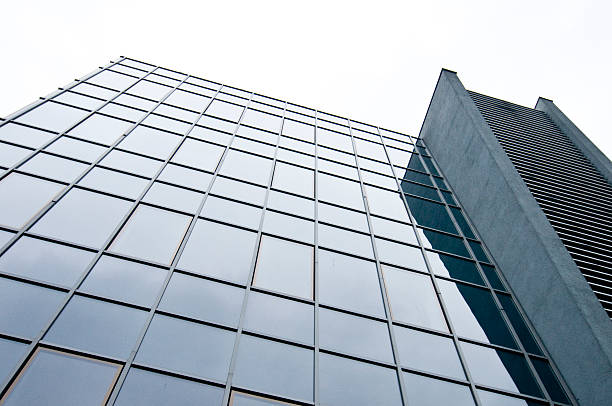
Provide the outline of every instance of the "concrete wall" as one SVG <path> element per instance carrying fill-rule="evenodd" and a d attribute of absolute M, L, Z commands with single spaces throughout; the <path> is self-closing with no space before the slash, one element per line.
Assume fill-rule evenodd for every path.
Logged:
<path fill-rule="evenodd" d="M 585 156 L 597 169 L 608 182 L 612 182 L 612 163 L 582 132 L 551 100 L 540 97 L 534 109 L 546 112 L 555 124 L 582 152 Z"/>
<path fill-rule="evenodd" d="M 443 70 L 441 74 L 420 134 L 439 165 L 467 214 L 496 261 L 541 339 L 580 405 L 585 406 L 612 405 L 612 324 L 559 238 L 454 72 Z"/>

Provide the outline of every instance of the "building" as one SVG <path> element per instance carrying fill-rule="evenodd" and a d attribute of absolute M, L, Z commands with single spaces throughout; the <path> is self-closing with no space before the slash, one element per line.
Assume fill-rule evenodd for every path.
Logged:
<path fill-rule="evenodd" d="M 439 123 L 452 129 L 438 104 L 448 92 L 445 81 L 457 78 L 443 70 L 420 139 L 123 57 L 0 121 L 0 306 L 8 311 L 0 312 L 0 404 L 112 404 L 116 405 L 193 404 L 246 406 L 253 405 L 595 405 L 605 399 L 611 388 L 581 382 L 560 352 L 561 340 L 556 341 L 528 299 L 532 292 L 525 292 L 489 226 L 484 225 L 464 183 L 456 182 L 452 158 L 433 133 Z M 605 359 L 582 377 L 605 384 Z M 577 350 L 589 363 L 602 353 Z M 607 316 L 582 278 L 584 284 L 610 327 Z"/>

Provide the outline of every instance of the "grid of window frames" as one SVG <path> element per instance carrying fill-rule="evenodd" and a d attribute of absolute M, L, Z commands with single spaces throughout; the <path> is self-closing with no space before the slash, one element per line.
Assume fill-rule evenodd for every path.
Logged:
<path fill-rule="evenodd" d="M 122 57 L 0 122 L 0 305 L 0 376 L 2 405 L 37 404 L 41 398 L 53 404 L 346 405 L 558 405 L 575 403 L 443 179 L 422 140 Z"/>

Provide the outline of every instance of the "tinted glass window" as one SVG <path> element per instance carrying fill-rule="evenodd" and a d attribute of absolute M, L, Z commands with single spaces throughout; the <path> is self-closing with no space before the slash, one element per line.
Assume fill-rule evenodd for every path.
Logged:
<path fill-rule="evenodd" d="M 94 257 L 95 253 L 28 237 L 21 237 L 0 259 L 0 271 L 19 275 L 38 280 L 66 286 L 73 286 Z"/>
<path fill-rule="evenodd" d="M 444 251 L 469 258 L 470 256 L 461 238 L 441 233 L 431 230 L 417 228 L 419 234 L 422 242 L 425 247 L 432 248 L 437 250 Z"/>
<path fill-rule="evenodd" d="M 0 140 L 7 141 L 20 145 L 27 146 L 33 148 L 38 148 L 49 142 L 55 135 L 53 133 L 32 128 L 14 123 L 8 123 L 0 128 Z"/>
<path fill-rule="evenodd" d="M 514 348 L 516 345 L 489 291 L 475 287 L 443 280 L 439 280 L 438 284 L 450 316 L 458 335 L 482 341 Z"/>
<path fill-rule="evenodd" d="M 299 342 L 307 343 L 312 345 L 313 341 L 313 325 L 314 321 L 313 306 L 311 305 L 253 291 L 249 296 L 246 312 L 244 328 L 251 331 L 259 332 Z"/>
<path fill-rule="evenodd" d="M 267 203 L 269 208 L 309 218 L 314 218 L 314 201 L 284 193 L 272 190 L 271 189 Z"/>
<path fill-rule="evenodd" d="M 416 237 L 413 229 L 410 225 L 377 217 L 376 215 L 371 217 L 373 232 L 376 235 L 411 244 L 418 245 Z"/>
<path fill-rule="evenodd" d="M 17 121 L 37 127 L 59 132 L 65 131 L 87 115 L 88 111 L 71 107 L 61 104 L 48 101 L 36 107 L 32 110 L 18 117 Z"/>
<path fill-rule="evenodd" d="M 111 170 L 95 167 L 77 184 L 85 187 L 113 194 L 130 198 L 135 199 L 140 195 L 149 182 L 148 180 Z"/>
<path fill-rule="evenodd" d="M 119 170 L 124 171 L 151 178 L 155 175 L 161 166 L 163 162 L 117 150 L 113 150 L 101 161 L 100 165 Z"/>
<path fill-rule="evenodd" d="M 484 283 L 477 268 L 476 263 L 448 255 L 427 251 L 427 257 L 434 273 L 438 275 L 457 279 L 482 285 L 484 285 Z"/>
<path fill-rule="evenodd" d="M 402 365 L 407 367 L 430 372 L 459 379 L 466 379 L 453 341 L 451 338 L 430 334 L 416 330 L 394 326 L 395 335 L 400 358 Z"/>
<path fill-rule="evenodd" d="M 154 208 L 141 204 L 132 215 L 118 235 L 111 246 L 111 250 L 128 255 L 166 264 L 170 264 L 188 227 L 191 217 L 168 211 Z"/>
<path fill-rule="evenodd" d="M 158 367 L 201 377 L 222 381 L 226 380 L 234 342 L 234 333 L 229 331 L 165 316 L 155 315 L 136 356 L 136 361 Z"/>
<path fill-rule="evenodd" d="M 47 323 L 63 301 L 65 293 L 60 291 L 49 289 L 4 278 L 0 278 L 0 308 L 6 309 L 0 313 L 0 331 L 7 334 L 30 338 L 35 337 Z"/>
<path fill-rule="evenodd" d="M 384 317 L 384 311 L 376 267 L 375 263 L 340 254 L 333 253 L 329 251 L 319 250 L 319 293 L 321 302 L 358 312 L 366 313 Z"/>
<path fill-rule="evenodd" d="M 271 211 L 267 211 L 265 215 L 263 226 L 263 231 L 269 233 L 289 238 L 311 244 L 314 243 L 314 222 L 283 214 Z"/>
<path fill-rule="evenodd" d="M 133 125 L 132 123 L 103 115 L 98 114 L 94 114 L 81 123 L 70 131 L 69 134 L 75 137 L 99 143 L 108 146 L 112 144 Z"/>
<path fill-rule="evenodd" d="M 319 224 L 318 229 L 319 233 L 318 236 L 319 244 L 322 246 L 335 249 L 364 257 L 374 258 L 373 254 L 371 237 L 369 235 L 357 233 L 340 228 L 328 226 L 323 224 Z"/>
<path fill-rule="evenodd" d="M 245 335 L 240 340 L 236 363 L 236 368 L 233 383 L 239 386 L 251 388 L 256 390 L 273 393 L 298 399 L 310 401 L 313 399 L 313 351 L 298 347 Z"/>
<path fill-rule="evenodd" d="M 411 324 L 423 326 L 442 331 L 448 331 L 445 320 L 432 283 L 429 276 L 385 266 L 383 270 L 387 294 L 388 293 L 392 317 L 396 320 Z"/>
<path fill-rule="evenodd" d="M 168 311 L 201 320 L 237 327 L 244 293 L 243 289 L 212 281 L 186 275 L 176 272 L 172 276 L 158 308 Z"/>
<path fill-rule="evenodd" d="M 208 196 L 201 212 L 201 216 L 235 224 L 241 226 L 248 227 L 254 229 L 258 229 L 260 224 L 262 211 L 260 208 L 213 196 Z"/>
<path fill-rule="evenodd" d="M 221 174 L 244 180 L 262 185 L 267 185 L 272 167 L 272 160 L 245 153 L 234 150 L 230 150 L 224 160 L 221 169 Z"/>
<path fill-rule="evenodd" d="M 211 189 L 211 193 L 258 205 L 262 206 L 264 202 L 266 192 L 265 188 L 252 185 L 242 182 L 222 177 L 217 177 L 215 180 Z"/>
<path fill-rule="evenodd" d="M 0 166 L 8 168 L 16 164 L 26 157 L 30 155 L 33 151 L 28 149 L 15 146 L 3 143 L 0 143 Z"/>
<path fill-rule="evenodd" d="M 81 291 L 113 299 L 148 307 L 152 305 L 158 294 L 167 275 L 167 270 L 150 266 L 109 256 L 103 256 L 96 264 L 79 289 Z"/>
<path fill-rule="evenodd" d="M 357 356 L 392 363 L 394 362 L 392 353 L 387 324 L 380 322 L 331 310 L 319 308 L 319 323 L 320 345 L 322 348 Z"/>
<path fill-rule="evenodd" d="M 340 205 L 359 210 L 364 210 L 363 199 L 359 183 L 347 180 L 321 173 L 317 174 L 318 190 L 318 196 L 320 200 Z"/>
<path fill-rule="evenodd" d="M 397 243 L 387 240 L 379 238 L 376 238 L 376 245 L 378 252 L 381 261 L 406 267 L 417 270 L 427 271 L 422 253 L 420 248 L 413 247 Z"/>
<path fill-rule="evenodd" d="M 69 183 L 76 179 L 87 168 L 86 164 L 81 163 L 68 159 L 58 157 L 43 153 L 39 153 L 29 160 L 20 167 L 21 170 L 28 173 L 46 177 Z"/>
<path fill-rule="evenodd" d="M 45 336 L 45 340 L 62 345 L 77 348 L 96 353 L 126 359 L 131 352 L 144 323 L 147 317 L 147 312 L 124 306 L 79 296 L 74 296 L 53 324 L 50 330 Z"/>
<path fill-rule="evenodd" d="M 9 375 L 14 368 L 26 352 L 28 345 L 23 343 L 1 338 L 0 339 L 0 380 L 4 382 L 5 379 L 9 378 Z"/>
<path fill-rule="evenodd" d="M 106 151 L 106 148 L 92 143 L 81 141 L 63 136 L 48 147 L 45 150 L 75 159 L 84 160 L 91 163 L 95 161 L 100 155 Z"/>
<path fill-rule="evenodd" d="M 320 398 L 322 404 L 337 405 L 360 405 L 367 406 L 379 404 L 392 406 L 402 404 L 395 370 L 331 355 L 321 352 L 319 366 Z"/>
<path fill-rule="evenodd" d="M 224 148 L 219 146 L 189 138 L 180 147 L 172 159 L 173 162 L 212 172 L 214 171 L 224 151 Z"/>
<path fill-rule="evenodd" d="M 498 293 L 497 296 L 509 320 L 522 343 L 526 351 L 536 354 L 542 355 L 538 345 L 535 341 L 524 320 L 514 302 L 510 296 Z"/>
<path fill-rule="evenodd" d="M 473 379 L 478 383 L 511 391 L 512 392 L 518 392 L 534 396 L 541 396 L 541 392 L 523 356 L 519 354 L 512 353 L 505 351 L 462 342 L 461 345 L 467 364 Z"/>
<path fill-rule="evenodd" d="M 471 406 L 475 405 L 474 401 L 468 386 L 456 384 L 410 373 L 404 372 L 404 379 L 408 394 L 408 402 L 425 406 L 436 406 L 446 404 L 450 404 L 460 406 Z"/>
<path fill-rule="evenodd" d="M 177 405 L 192 406 L 202 405 L 221 406 L 224 391 L 223 388 L 188 380 L 138 369 L 131 368 L 128 374 L 115 403 L 118 406 L 160 406 L 173 404 Z"/>
<path fill-rule="evenodd" d="M 444 205 L 418 198 L 409 196 L 406 197 L 409 207 L 417 223 L 424 226 L 429 227 L 456 234 L 457 232 L 449 215 L 448 214 Z"/>
<path fill-rule="evenodd" d="M 129 151 L 135 152 L 164 160 L 169 156 L 172 151 L 180 141 L 180 138 L 172 134 L 143 126 L 138 126 L 119 144 L 119 148 Z"/>
<path fill-rule="evenodd" d="M 305 245 L 297 244 L 292 242 L 271 237 L 263 236 L 260 245 L 253 284 L 260 287 L 292 295 L 308 298 L 312 298 L 313 294 L 313 248 Z"/>
<path fill-rule="evenodd" d="M 256 233 L 212 222 L 201 220 L 197 220 L 196 224 L 179 261 L 178 266 L 201 274 L 208 275 L 227 280 L 245 284 L 248 276 L 256 240 Z"/>
<path fill-rule="evenodd" d="M 159 180 L 194 189 L 204 192 L 208 187 L 212 178 L 212 175 L 202 172 L 172 164 L 168 164 L 164 169 L 158 178 Z"/>
<path fill-rule="evenodd" d="M 326 222 L 345 227 L 352 228 L 356 230 L 368 233 L 369 229 L 365 213 L 354 211 L 323 203 L 318 203 L 318 215 L 319 221 Z"/>
<path fill-rule="evenodd" d="M 204 194 L 185 189 L 168 185 L 163 183 L 155 182 L 149 190 L 143 199 L 143 201 L 157 205 L 194 214 L 197 210 L 201 202 Z"/>
<path fill-rule="evenodd" d="M 95 247 L 101 247 L 122 218 L 127 212 L 131 204 L 130 202 L 83 190 L 73 189 L 65 196 L 40 220 L 33 227 L 34 232 L 77 243 L 85 244 Z"/>
<path fill-rule="evenodd" d="M 37 404 L 70 405 L 98 405 L 104 403 L 115 380 L 119 371 L 119 365 L 47 349 L 41 349 L 35 353 L 32 361 L 4 400 L 3 405 L 33 405 Z"/>
<path fill-rule="evenodd" d="M 287 164 L 280 162 L 276 162 L 272 187 L 293 193 L 303 195 L 309 197 L 314 197 L 314 172 L 310 170 L 305 169 L 292 165 Z"/>
<path fill-rule="evenodd" d="M 368 203 L 371 213 L 382 216 L 406 222 L 409 222 L 409 217 L 407 211 L 399 193 L 369 186 L 365 186 L 366 192 L 368 199 Z"/>
<path fill-rule="evenodd" d="M 65 187 L 60 184 L 16 173 L 12 173 L 0 181 L 0 195 L 7 197 L 0 200 L 0 224 L 6 225 L 11 227 L 20 228 L 58 193 Z"/>

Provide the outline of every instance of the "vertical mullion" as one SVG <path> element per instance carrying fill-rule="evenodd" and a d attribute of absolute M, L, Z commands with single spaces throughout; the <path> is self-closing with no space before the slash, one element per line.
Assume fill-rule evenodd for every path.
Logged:
<path fill-rule="evenodd" d="M 276 143 L 275 150 L 272 162 L 272 167 L 267 184 L 262 211 L 257 233 L 255 247 L 252 258 L 241 308 L 238 325 L 230 362 L 222 405 L 228 404 L 230 397 L 240 340 L 244 326 L 245 316 L 249 294 L 250 293 L 262 236 L 264 219 L 266 214 L 270 191 L 276 167 L 277 158 L 279 145 L 286 114 L 287 103 L 285 102 L 283 113 Z M 252 100 L 254 94 L 250 95 Z"/>
<path fill-rule="evenodd" d="M 367 195 L 363 181 L 358 157 L 357 156 L 357 147 L 352 132 L 351 120 L 347 120 L 349 129 L 358 176 L 363 199 L 366 216 L 372 247 L 374 254 L 380 293 L 382 298 L 385 311 L 385 317 L 391 343 L 395 367 L 400 391 L 400 395 L 404 406 L 409 406 L 408 399 L 400 363 L 399 354 L 397 347 L 391 316 L 390 308 L 386 292 L 382 269 L 376 245 Z"/>
<path fill-rule="evenodd" d="M 401 187 L 401 183 L 396 173 L 395 167 L 391 164 L 392 171 L 397 185 L 397 189 L 408 213 L 413 231 L 417 239 L 421 253 L 425 261 L 428 272 L 436 293 L 439 302 L 450 331 L 456 350 L 461 361 L 464 372 L 469 383 L 469 387 L 477 406 L 482 406 L 477 395 L 475 384 L 472 379 L 464 356 L 459 344 L 459 340 L 451 320 L 445 303 L 440 291 L 438 284 L 427 256 L 421 239 L 417 229 L 415 220 L 411 212 Z M 384 139 L 380 133 L 380 129 L 377 127 L 378 132 L 389 163 L 391 162 Z M 415 147 L 417 151 L 419 150 Z"/>
<path fill-rule="evenodd" d="M 314 225 L 315 229 L 314 238 L 314 262 L 313 266 L 314 298 L 313 316 L 314 330 L 313 328 L 314 336 L 314 398 L 313 398 L 315 406 L 320 404 L 320 387 L 319 383 L 320 377 L 320 373 L 319 369 L 320 363 L 319 357 L 320 353 L 319 324 L 319 310 L 320 306 L 319 291 L 319 258 L 318 227 L 319 223 L 318 216 L 318 159 L 318 111 L 315 109 L 314 124 L 315 157 L 314 178 L 315 196 L 314 203 Z"/>
<path fill-rule="evenodd" d="M 461 228 L 454 217 L 447 203 L 444 204 L 447 212 L 459 234 L 462 238 L 470 254 L 475 261 L 488 290 L 493 297 L 494 301 L 510 331 L 512 336 L 519 348 L 527 363 L 532 374 L 543 392 L 544 396 L 550 405 L 552 406 L 553 402 L 547 390 L 536 371 L 518 335 L 515 330 L 488 279 L 482 270 L 480 263 L 477 259 Z M 439 188 L 440 187 L 436 187 L 437 193 L 444 203 L 445 200 Z M 518 304 L 511 292 L 509 292 L 516 307 L 519 308 Z M 527 323 L 523 313 L 519 311 L 526 325 Z M 499 275 L 497 271 L 500 268 L 494 263 L 496 269 L 495 272 Z M 419 156 L 421 163 L 425 165 L 423 158 Z M 434 164 L 435 164 L 433 156 L 429 156 Z M 462 210 L 462 213 L 467 220 L 466 213 Z M 528 327 L 532 336 L 536 336 L 531 332 L 532 329 Z M 438 172 L 442 174 L 439 167 L 437 167 Z M 492 257 L 489 252 L 489 258 L 493 261 Z M 484 243 L 480 246 L 484 248 Z M 540 345 L 542 351 L 544 347 Z M 444 181 L 445 185 L 448 182 Z M 452 197 L 455 197 L 454 192 Z M 506 287 L 509 284 L 505 283 Z"/>
<path fill-rule="evenodd" d="M 125 215 L 109 236 L 102 247 L 98 251 L 86 269 L 65 296 L 62 302 L 38 334 L 31 342 L 28 348 L 15 367 L 8 376 L 0 390 L 0 398 L 5 394 L 17 373 L 21 370 L 25 361 L 31 356 L 41 340 L 51 327 L 55 321 L 74 295 L 78 287 L 87 276 L 97 261 L 127 220 L 144 194 L 148 190 L 144 190 L 128 212 Z M 71 190 L 77 182 L 85 176 L 98 163 L 135 128 L 141 122 L 146 118 L 146 114 L 139 122 L 132 126 L 126 133 L 121 135 L 114 143 L 75 180 L 71 183 L 29 221 L 0 251 L 0 255 L 25 232 L 30 227 L 47 212 L 64 196 Z M 168 92 L 148 113 L 149 114 L 169 96 L 180 84 Z M 149 74 L 158 68 L 154 67 Z"/>

